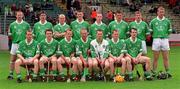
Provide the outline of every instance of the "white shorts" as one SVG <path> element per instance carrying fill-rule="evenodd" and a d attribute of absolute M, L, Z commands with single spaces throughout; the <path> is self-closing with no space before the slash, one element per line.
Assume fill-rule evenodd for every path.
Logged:
<path fill-rule="evenodd" d="M 169 44 L 169 40 L 166 38 L 167 39 L 156 38 L 154 39 L 153 40 L 152 50 L 155 51 L 161 51 L 159 50 L 165 51 L 170 50 Z"/>
<path fill-rule="evenodd" d="M 19 45 L 14 43 L 12 43 L 10 54 L 12 55 L 16 55 L 16 51 L 18 50 Z"/>
<path fill-rule="evenodd" d="M 142 52 L 143 54 L 147 54 L 147 52 L 146 41 L 142 41 Z"/>

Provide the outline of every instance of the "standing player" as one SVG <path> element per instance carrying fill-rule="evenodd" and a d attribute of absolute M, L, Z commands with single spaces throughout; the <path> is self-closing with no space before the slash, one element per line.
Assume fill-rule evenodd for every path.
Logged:
<path fill-rule="evenodd" d="M 153 19 L 150 23 L 150 27 L 152 32 L 154 33 L 152 35 L 153 39 L 153 43 L 152 48 L 154 56 L 153 67 L 153 74 L 155 77 L 157 66 L 158 60 L 160 52 L 162 52 L 164 67 L 165 67 L 165 71 L 167 72 L 168 77 L 171 77 L 171 75 L 169 71 L 169 50 L 170 50 L 168 38 L 169 35 L 172 31 L 171 23 L 170 23 L 169 19 L 168 19 L 164 17 L 165 11 L 166 10 L 162 7 L 159 7 L 157 13 L 157 17 Z"/>
<path fill-rule="evenodd" d="M 136 37 L 137 35 L 137 29 L 133 28 L 130 30 L 130 35 L 132 36 L 125 41 L 126 45 L 127 54 L 126 55 L 130 58 L 131 58 L 134 65 L 135 67 L 137 63 L 138 64 L 145 64 L 145 67 L 146 71 L 144 71 L 144 76 L 147 80 L 151 80 L 150 67 L 150 58 L 142 55 L 142 44 L 141 40 Z M 129 77 L 131 81 L 133 78 L 132 73 Z"/>
<path fill-rule="evenodd" d="M 52 68 L 54 79 L 56 78 L 57 74 L 57 60 L 56 55 L 58 52 L 58 41 L 56 41 L 56 40 L 51 37 L 53 37 L 53 33 L 52 29 L 47 29 L 45 32 L 46 37 L 45 39 L 41 41 L 39 46 L 40 46 L 41 57 L 39 61 L 40 73 L 40 75 L 43 79 L 45 75 L 45 71 L 44 64 L 49 62 L 52 63 Z"/>
<path fill-rule="evenodd" d="M 10 72 L 8 78 L 9 79 L 13 79 L 14 63 L 16 60 L 16 52 L 18 48 L 18 43 L 21 41 L 25 40 L 25 37 L 26 31 L 30 29 L 30 25 L 25 21 L 23 19 L 24 16 L 22 11 L 17 11 L 16 14 L 16 21 L 14 21 L 14 22 L 10 24 L 9 28 L 9 32 L 8 34 L 12 39 L 12 45 L 10 53 L 11 54 L 10 65 L 9 64 Z"/>
<path fill-rule="evenodd" d="M 54 26 L 53 31 L 54 29 L 54 38 L 58 41 L 60 42 L 64 37 L 65 35 L 65 31 L 69 28 L 71 27 L 67 24 L 66 24 L 65 20 L 66 22 L 66 18 L 64 14 L 60 14 L 59 17 L 59 23 L 58 24 Z"/>
<path fill-rule="evenodd" d="M 73 39 L 77 40 L 80 39 L 80 30 L 83 28 L 88 29 L 89 28 L 89 24 L 86 20 L 85 22 L 83 18 L 84 15 L 82 11 L 78 11 L 77 14 L 77 20 L 73 21 L 70 25 L 73 32 Z"/>
<path fill-rule="evenodd" d="M 150 34 L 149 30 L 148 25 L 146 22 L 142 21 L 142 16 L 140 11 L 136 11 L 135 14 L 135 21 L 130 23 L 129 26 L 130 29 L 135 28 L 136 28 L 138 33 L 137 38 L 141 40 L 142 40 L 142 49 L 143 51 L 142 52 L 145 56 L 147 54 L 146 39 L 146 35 L 149 35 Z"/>
<path fill-rule="evenodd" d="M 101 72 L 100 76 L 97 72 L 97 75 L 95 76 L 101 77 L 106 75 L 103 75 L 107 72 L 109 68 L 109 63 L 107 59 L 109 54 L 109 50 L 108 45 L 109 47 L 108 41 L 104 40 L 103 37 L 103 32 L 101 29 L 97 30 L 96 35 L 96 39 L 92 40 L 90 44 L 91 45 L 90 50 L 91 50 L 91 54 L 93 62 L 93 71 L 94 69 L 96 73 L 97 71 L 98 73 L 100 69 L 102 73 L 104 69 L 104 74 L 102 74 Z M 99 65 L 101 66 L 98 66 Z"/>
<path fill-rule="evenodd" d="M 77 39 L 76 48 L 76 53 L 78 57 L 77 56 L 78 68 L 79 72 L 82 73 L 83 71 L 83 74 L 81 80 L 83 82 L 87 81 L 86 80 L 86 76 L 88 73 L 87 65 L 89 64 L 89 70 L 91 74 L 92 72 L 92 61 L 89 56 L 90 56 L 90 44 L 91 40 L 92 39 L 88 38 L 88 33 L 86 29 L 82 28 L 80 32 L 81 36 L 81 37 L 78 41 Z"/>
<path fill-rule="evenodd" d="M 70 77 L 71 62 L 73 64 L 72 68 L 73 72 L 72 74 L 72 78 L 75 79 L 77 74 L 78 74 L 77 66 L 77 62 L 75 56 L 74 58 L 75 52 L 75 48 L 76 42 L 72 37 L 72 33 L 71 29 L 67 29 L 65 33 L 65 37 L 64 39 L 60 41 L 59 45 L 60 45 L 61 56 L 59 57 L 57 61 L 59 74 L 60 74 L 61 78 L 65 78 L 63 69 L 62 64 L 66 64 L 68 66 L 66 67 L 70 69 L 66 70 L 69 71 L 67 75 Z M 70 78 L 66 81 L 69 82 L 70 82 Z"/>
<path fill-rule="evenodd" d="M 119 32 L 119 38 L 122 39 L 126 39 L 127 38 L 128 30 L 128 25 L 123 19 L 123 13 L 119 11 L 116 11 L 115 18 L 115 20 L 109 23 L 109 27 L 108 28 L 110 35 L 112 35 L 113 30 L 118 30 Z"/>
<path fill-rule="evenodd" d="M 126 52 L 125 47 L 125 43 L 123 39 L 120 40 L 119 38 L 119 34 L 118 30 L 113 30 L 112 37 L 112 38 L 109 42 L 109 49 L 110 51 L 109 56 L 109 60 L 108 58 L 110 65 L 110 79 L 113 79 L 114 77 L 114 71 L 115 73 L 115 74 L 119 74 L 120 73 L 116 73 L 119 71 L 116 70 L 116 72 L 113 70 L 115 70 L 114 65 L 115 62 L 117 64 L 115 65 L 120 64 L 122 67 L 121 72 L 121 76 L 124 76 L 127 68 L 128 71 L 130 75 L 131 73 L 131 60 L 128 56 L 124 55 Z"/>
<path fill-rule="evenodd" d="M 15 68 L 17 76 L 17 82 L 20 83 L 22 82 L 22 79 L 20 71 L 20 66 L 23 65 L 28 65 L 33 64 L 34 66 L 34 70 L 33 79 L 36 79 L 37 78 L 38 70 L 38 62 L 39 52 L 37 44 L 38 46 L 38 42 L 34 40 L 33 41 L 32 30 L 31 32 L 30 30 L 26 32 L 26 38 L 23 42 L 22 40 L 19 44 L 19 47 L 17 51 L 17 55 L 19 59 L 16 60 L 15 64 Z"/>
<path fill-rule="evenodd" d="M 107 25 L 102 22 L 102 19 L 103 17 L 101 13 L 97 13 L 96 20 L 94 23 L 94 24 L 91 25 L 89 31 L 90 29 L 89 33 L 92 39 L 95 39 L 96 37 L 96 31 L 99 29 L 103 30 L 103 37 L 104 39 L 108 36 L 107 31 L 108 33 L 107 26 Z"/>
<path fill-rule="evenodd" d="M 35 23 L 34 26 L 33 31 L 34 37 L 35 35 L 35 40 L 39 42 L 39 43 L 46 38 L 45 33 L 46 30 L 48 29 L 52 29 L 52 27 L 53 27 L 51 23 L 46 20 L 46 12 L 42 11 L 40 13 L 39 19 L 40 17 L 40 21 Z"/>

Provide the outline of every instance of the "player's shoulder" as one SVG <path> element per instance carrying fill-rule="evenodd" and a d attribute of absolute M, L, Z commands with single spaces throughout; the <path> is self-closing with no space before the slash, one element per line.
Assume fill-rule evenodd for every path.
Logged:
<path fill-rule="evenodd" d="M 76 24 L 78 22 L 75 20 L 71 22 L 70 25 Z"/>
<path fill-rule="evenodd" d="M 134 24 L 135 24 L 135 21 L 133 21 L 129 23 L 129 25 Z"/>
<path fill-rule="evenodd" d="M 16 24 L 16 21 L 14 21 L 10 23 L 10 27 L 11 26 Z"/>
<path fill-rule="evenodd" d="M 96 43 L 96 39 L 95 39 L 91 41 L 90 44 L 95 44 Z"/>
<path fill-rule="evenodd" d="M 41 23 L 37 22 L 33 25 L 35 26 L 40 25 L 40 24 Z"/>
<path fill-rule="evenodd" d="M 26 21 L 23 21 L 24 24 L 28 24 L 28 25 L 30 24 Z"/>
<path fill-rule="evenodd" d="M 104 38 L 102 43 L 108 45 L 110 43 L 106 40 Z"/>
<path fill-rule="evenodd" d="M 108 24 L 111 25 L 115 24 L 115 21 L 112 21 Z"/>
<path fill-rule="evenodd" d="M 157 17 L 155 18 L 153 18 L 150 23 L 157 21 Z"/>
<path fill-rule="evenodd" d="M 19 42 L 19 45 L 24 45 L 26 43 L 25 40 L 23 40 Z"/>
<path fill-rule="evenodd" d="M 123 41 L 126 43 L 130 41 L 130 38 L 128 38 Z"/>
<path fill-rule="evenodd" d="M 48 25 L 52 25 L 52 23 L 48 21 L 47 22 Z"/>

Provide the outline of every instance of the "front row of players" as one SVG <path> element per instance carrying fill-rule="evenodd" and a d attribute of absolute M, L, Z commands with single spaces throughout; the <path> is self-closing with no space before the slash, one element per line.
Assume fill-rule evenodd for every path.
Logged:
<path fill-rule="evenodd" d="M 119 39 L 119 32 L 116 30 L 113 31 L 112 38 L 109 42 L 107 40 L 103 39 L 103 31 L 101 30 L 97 30 L 96 35 L 96 39 L 92 40 L 88 37 L 88 33 L 86 29 L 81 29 L 80 34 L 81 34 L 81 38 L 80 39 L 75 41 L 72 37 L 72 31 L 68 28 L 65 33 L 65 38 L 63 39 L 59 42 L 54 39 L 53 38 L 53 33 L 50 29 L 45 31 L 46 37 L 46 38 L 39 43 L 34 40 L 33 39 L 32 31 L 27 31 L 26 34 L 26 40 L 23 41 L 19 43 L 19 47 L 17 53 L 18 58 L 15 63 L 15 68 L 17 75 L 17 82 L 22 82 L 22 79 L 20 71 L 20 66 L 23 65 L 34 65 L 33 70 L 32 76 L 34 80 L 36 80 L 38 75 L 42 78 L 44 78 L 47 74 L 46 70 L 50 68 L 45 67 L 47 63 L 52 65 L 51 71 L 50 73 L 53 77 L 55 81 L 59 75 L 61 79 L 65 80 L 65 75 L 63 65 L 66 65 L 67 71 L 67 82 L 71 82 L 71 79 L 75 80 L 77 78 L 77 74 L 81 76 L 81 81 L 86 81 L 87 76 L 89 79 L 93 76 L 104 76 L 109 70 L 110 72 L 110 79 L 114 79 L 115 75 L 119 74 L 122 76 L 128 75 L 129 79 L 133 81 L 133 70 L 136 65 L 137 64 L 141 64 L 145 65 L 144 77 L 149 80 L 150 78 L 151 80 L 150 67 L 150 58 L 147 57 L 142 55 L 142 46 L 141 40 L 140 40 L 136 37 L 137 35 L 137 30 L 133 28 L 129 31 L 131 36 L 127 40 L 123 40 Z M 121 74 L 117 72 L 115 72 L 117 65 L 121 65 Z M 103 69 L 103 74 L 102 72 Z"/>

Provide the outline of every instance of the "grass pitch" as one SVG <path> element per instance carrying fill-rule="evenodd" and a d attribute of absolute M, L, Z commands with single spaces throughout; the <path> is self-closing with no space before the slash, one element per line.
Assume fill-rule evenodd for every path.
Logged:
<path fill-rule="evenodd" d="M 89 81 L 84 83 L 80 82 L 73 82 L 69 83 L 63 82 L 48 82 L 50 83 L 42 82 L 38 82 L 32 83 L 26 82 L 20 83 L 20 84 L 16 82 L 16 80 L 17 79 L 12 80 L 8 80 L 6 79 L 9 72 L 8 70 L 9 60 L 10 56 L 8 51 L 0 51 L 0 89 L 180 89 L 180 47 L 171 47 L 170 56 L 170 70 L 173 76 L 171 79 L 162 80 L 144 81 L 140 81 L 128 82 L 120 83 L 106 82 L 106 83 L 102 81 Z M 158 70 L 164 70 L 163 66 L 162 57 L 160 57 L 158 65 Z M 148 55 L 151 59 L 153 57 L 151 49 L 149 48 Z M 142 69 L 140 66 L 138 67 L 141 72 L 141 75 L 143 75 Z M 22 75 L 25 75 L 25 71 L 26 72 L 23 68 L 22 70 Z M 16 74 L 14 72 L 14 77 L 16 78 Z M 135 76 L 135 73 L 134 74 Z"/>

